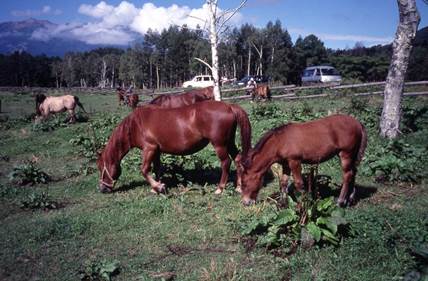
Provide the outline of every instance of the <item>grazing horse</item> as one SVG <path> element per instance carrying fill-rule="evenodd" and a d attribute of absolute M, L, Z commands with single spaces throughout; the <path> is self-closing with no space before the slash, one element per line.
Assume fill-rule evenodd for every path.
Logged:
<path fill-rule="evenodd" d="M 270 88 L 265 84 L 260 84 L 262 85 L 257 85 L 257 87 L 256 88 L 252 90 L 251 96 L 253 102 L 255 98 L 256 99 L 258 100 L 262 99 L 266 101 L 267 100 L 271 100 L 271 95 Z"/>
<path fill-rule="evenodd" d="M 118 101 L 119 105 L 124 104 L 128 105 L 129 106 L 134 109 L 137 107 L 139 100 L 139 96 L 136 94 L 131 93 L 127 93 L 125 90 L 120 87 L 119 87 L 115 90 L 117 90 Z"/>
<path fill-rule="evenodd" d="M 79 101 L 78 97 L 71 95 L 57 96 L 49 96 L 47 97 L 43 94 L 37 94 L 35 98 L 36 104 L 36 115 L 40 117 L 44 120 L 52 113 L 57 113 L 61 112 L 68 111 L 70 116 L 70 122 L 74 123 L 76 120 L 75 116 L 75 112 L 76 105 L 79 106 L 86 114 L 86 112 L 83 106 Z"/>
<path fill-rule="evenodd" d="M 124 90 L 120 87 L 118 87 L 116 88 L 118 100 L 119 105 L 125 104 L 125 94 L 126 96 L 125 90 Z"/>
<path fill-rule="evenodd" d="M 206 101 L 191 105 L 172 109 L 149 105 L 138 107 L 115 128 L 106 146 L 96 162 L 100 173 L 99 187 L 101 192 L 110 192 L 121 173 L 120 162 L 130 149 L 135 147 L 141 149 L 142 163 L 141 170 L 143 175 L 151 186 L 152 192 L 159 193 L 165 191 L 165 186 L 159 181 L 154 180 L 149 174 L 152 161 L 156 176 L 159 177 L 160 153 L 166 153 L 176 155 L 186 155 L 195 153 L 211 143 L 220 159 L 222 172 L 220 182 L 215 194 L 221 193 L 226 185 L 231 162 L 230 157 L 235 161 L 236 168 L 238 165 L 238 150 L 235 144 L 236 127 L 240 126 L 242 152 L 244 158 L 251 147 L 251 125 L 246 112 L 240 106 L 214 101 Z M 240 189 L 240 173 L 237 177 L 237 189 Z"/>
<path fill-rule="evenodd" d="M 333 115 L 321 119 L 303 123 L 289 123 L 266 132 L 253 149 L 248 153 L 247 158 L 242 160 L 242 202 L 246 205 L 254 203 L 262 184 L 262 177 L 274 162 L 282 165 L 284 175 L 280 180 L 281 190 L 288 192 L 287 184 L 291 171 L 296 189 L 302 192 L 303 182 L 301 174 L 301 164 L 317 164 L 328 160 L 339 154 L 343 175 L 343 183 L 338 202 L 340 206 L 346 205 L 349 187 L 354 188 L 349 201 L 355 200 L 356 189 L 354 185 L 357 166 L 363 157 L 367 142 L 367 136 L 364 126 L 354 118 L 346 115 Z"/>
<path fill-rule="evenodd" d="M 184 93 L 178 94 L 161 95 L 155 98 L 149 102 L 149 104 L 156 105 L 165 108 L 175 108 L 193 104 L 197 102 L 205 101 L 214 99 L 213 90 L 213 86 L 200 89 L 194 89 L 190 91 Z"/>

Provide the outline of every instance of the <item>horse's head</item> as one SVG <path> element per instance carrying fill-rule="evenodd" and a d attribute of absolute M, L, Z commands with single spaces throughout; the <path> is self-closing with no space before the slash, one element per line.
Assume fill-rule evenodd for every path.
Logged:
<path fill-rule="evenodd" d="M 262 186 L 263 180 L 263 172 L 257 171 L 252 169 L 253 159 L 253 154 L 251 150 L 250 151 L 245 159 L 238 158 L 238 167 L 237 169 L 241 176 L 241 191 L 242 203 L 247 206 L 255 203 L 257 198 L 258 193 Z"/>
<path fill-rule="evenodd" d="M 120 167 L 117 163 L 113 163 L 107 159 L 105 159 L 105 153 L 101 153 L 98 157 L 97 162 L 97 166 L 100 173 L 99 186 L 99 188 L 100 192 L 105 193 L 109 193 L 113 190 L 116 180 L 120 175 L 121 171 Z"/>

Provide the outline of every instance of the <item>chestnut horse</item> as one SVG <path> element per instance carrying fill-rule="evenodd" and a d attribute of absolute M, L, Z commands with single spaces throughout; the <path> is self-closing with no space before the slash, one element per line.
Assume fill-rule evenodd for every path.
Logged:
<path fill-rule="evenodd" d="M 141 170 L 143 175 L 151 186 L 153 193 L 165 192 L 165 186 L 159 181 L 154 180 L 149 173 L 151 164 L 153 161 L 155 174 L 159 177 L 160 153 L 165 153 L 177 155 L 186 155 L 195 153 L 211 143 L 220 159 L 222 172 L 220 182 L 215 194 L 221 193 L 226 184 L 232 157 L 238 168 L 238 150 L 235 144 L 236 128 L 239 124 L 241 134 L 242 152 L 244 158 L 251 147 L 251 126 L 246 112 L 240 106 L 214 101 L 206 101 L 183 107 L 168 109 L 150 105 L 138 107 L 115 128 L 106 146 L 97 161 L 100 177 L 99 187 L 101 192 L 110 192 L 121 173 L 120 162 L 130 149 L 135 147 L 141 149 L 142 163 Z M 240 173 L 237 177 L 237 188 L 240 189 Z"/>
<path fill-rule="evenodd" d="M 139 96 L 136 94 L 131 93 L 127 93 L 125 90 L 120 87 L 119 87 L 115 90 L 117 90 L 117 93 L 119 105 L 123 104 L 122 103 L 127 105 L 134 109 L 137 107 L 139 100 Z"/>
<path fill-rule="evenodd" d="M 197 102 L 205 101 L 214 99 L 213 90 L 213 86 L 200 89 L 194 89 L 190 91 L 184 93 L 178 94 L 169 94 L 161 95 L 155 98 L 149 102 L 149 104 L 156 105 L 165 108 L 175 108 L 193 104 Z"/>
<path fill-rule="evenodd" d="M 79 101 L 78 97 L 72 95 L 56 96 L 49 96 L 47 97 L 43 94 L 37 94 L 35 98 L 36 104 L 36 116 L 41 117 L 41 120 L 45 120 L 51 113 L 57 113 L 61 112 L 68 111 L 70 116 L 70 122 L 75 122 L 76 118 L 75 117 L 75 109 L 76 105 L 79 106 L 86 114 L 86 112 L 83 106 Z"/>
<path fill-rule="evenodd" d="M 262 184 L 262 177 L 274 162 L 282 165 L 284 174 L 280 180 L 281 190 L 288 192 L 287 184 L 291 171 L 296 189 L 302 192 L 303 182 L 301 172 L 301 164 L 317 164 L 329 160 L 337 154 L 340 158 L 343 176 L 343 182 L 338 204 L 342 206 L 347 204 L 348 188 L 354 188 L 349 198 L 351 202 L 355 199 L 356 189 L 354 185 L 357 166 L 363 157 L 367 142 L 367 136 L 364 126 L 351 116 L 343 115 L 333 115 L 321 119 L 303 123 L 289 123 L 268 131 L 248 154 L 247 158 L 242 161 L 243 170 L 242 177 L 242 202 L 246 205 L 254 203 Z"/>
<path fill-rule="evenodd" d="M 270 88 L 265 84 L 260 84 L 262 85 L 257 85 L 257 87 L 256 88 L 252 90 L 251 96 L 253 101 L 255 99 L 259 100 L 262 99 L 266 101 L 267 100 L 271 100 L 271 95 Z"/>

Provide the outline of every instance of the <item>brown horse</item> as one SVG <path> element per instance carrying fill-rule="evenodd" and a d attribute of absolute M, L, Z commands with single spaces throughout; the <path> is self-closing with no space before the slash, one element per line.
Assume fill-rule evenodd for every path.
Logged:
<path fill-rule="evenodd" d="M 164 108 L 175 108 L 193 104 L 197 102 L 205 101 L 214 99 L 213 90 L 213 86 L 200 89 L 194 89 L 190 91 L 184 93 L 178 94 L 161 95 L 155 98 L 148 103 L 153 105 L 157 105 Z"/>
<path fill-rule="evenodd" d="M 131 93 L 127 93 L 125 90 L 120 87 L 119 87 L 115 90 L 117 90 L 118 101 L 119 105 L 124 104 L 128 105 L 129 106 L 134 109 L 137 107 L 139 100 L 139 96 L 136 94 Z"/>
<path fill-rule="evenodd" d="M 149 173 L 151 164 L 153 161 L 155 174 L 158 178 L 160 162 L 160 153 L 165 153 L 177 155 L 186 155 L 195 153 L 211 143 L 214 147 L 215 151 L 221 162 L 222 175 L 216 193 L 221 193 L 225 186 L 228 178 L 228 174 L 231 162 L 230 157 L 234 160 L 237 167 L 238 150 L 235 144 L 236 126 L 240 126 L 242 149 L 242 155 L 245 157 L 251 147 L 251 126 L 246 112 L 240 106 L 214 101 L 206 101 L 183 107 L 170 109 L 149 105 L 139 107 L 124 119 L 113 132 L 106 146 L 97 161 L 98 168 L 100 172 L 100 180 L 99 187 L 101 192 L 110 192 L 114 186 L 115 180 L 121 175 L 120 161 L 130 149 L 136 147 L 142 150 L 142 164 L 141 169 L 143 175 L 152 187 L 152 192 L 165 192 L 164 184 L 153 179 Z M 238 172 L 237 186 L 240 190 L 240 176 Z"/>
<path fill-rule="evenodd" d="M 349 201 L 355 200 L 356 189 L 354 184 L 357 167 L 363 156 L 367 143 L 367 136 L 364 126 L 354 118 L 346 115 L 333 115 L 318 120 L 302 123 L 290 123 L 273 129 L 266 133 L 249 153 L 247 158 L 242 161 L 243 170 L 242 179 L 242 200 L 245 205 L 254 203 L 262 184 L 262 177 L 274 162 L 282 165 L 284 174 L 280 181 L 282 190 L 287 192 L 288 179 L 291 171 L 296 189 L 302 192 L 303 182 L 301 174 L 301 164 L 317 164 L 328 160 L 336 155 L 340 157 L 343 175 L 343 185 L 338 201 L 339 206 L 346 205 L 349 187 L 354 188 Z"/>
<path fill-rule="evenodd" d="M 70 122 L 74 123 L 76 119 L 75 116 L 75 111 L 76 105 L 79 106 L 86 114 L 86 112 L 83 106 L 79 101 L 78 97 L 70 95 L 58 96 L 57 97 L 51 96 L 46 97 L 44 94 L 37 94 L 35 98 L 36 104 L 36 116 L 41 118 L 41 120 L 45 120 L 51 113 L 57 113 L 61 112 L 68 111 L 70 116 Z"/>
<path fill-rule="evenodd" d="M 117 87 L 116 90 L 117 91 L 118 103 L 120 105 L 125 104 L 125 94 L 126 96 L 125 89 L 124 91 L 121 87 Z"/>
<path fill-rule="evenodd" d="M 253 101 L 255 100 L 253 99 L 261 100 L 261 99 L 265 101 L 267 100 L 271 100 L 271 95 L 270 88 L 265 84 L 258 84 L 256 88 L 252 90 L 251 96 Z"/>

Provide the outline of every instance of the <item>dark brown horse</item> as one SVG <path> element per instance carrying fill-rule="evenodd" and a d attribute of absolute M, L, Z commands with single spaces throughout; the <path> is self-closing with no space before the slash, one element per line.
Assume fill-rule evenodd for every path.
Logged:
<path fill-rule="evenodd" d="M 149 104 L 156 105 L 160 106 L 164 108 L 175 108 L 193 104 L 197 102 L 205 101 L 214 99 L 213 91 L 213 87 L 205 87 L 207 88 L 195 89 L 184 93 L 178 94 L 169 94 L 161 95 L 153 99 Z"/>
<path fill-rule="evenodd" d="M 237 167 L 238 150 L 235 144 L 236 126 L 240 126 L 242 149 L 242 155 L 245 157 L 251 147 L 251 126 L 246 112 L 240 106 L 214 101 L 206 101 L 183 107 L 170 109 L 150 105 L 138 107 L 119 124 L 112 134 L 106 146 L 97 161 L 98 168 L 100 172 L 100 180 L 99 187 L 101 192 L 110 192 L 121 173 L 120 162 L 130 149 L 136 147 L 142 150 L 142 164 L 141 169 L 143 175 L 152 187 L 152 191 L 157 193 L 166 191 L 163 183 L 153 179 L 149 173 L 152 161 L 156 176 L 158 176 L 160 161 L 160 153 L 166 153 L 176 155 L 186 155 L 195 153 L 211 143 L 220 159 L 222 172 L 220 182 L 215 193 L 221 193 L 225 186 L 228 178 L 228 174 L 231 162 L 230 157 L 235 161 Z M 240 188 L 240 176 L 238 172 L 237 188 Z"/>
<path fill-rule="evenodd" d="M 128 105 L 129 106 L 134 109 L 137 107 L 139 100 L 139 96 L 136 94 L 131 93 L 127 93 L 123 88 L 119 87 L 115 90 L 117 90 L 118 101 L 119 105 L 124 104 Z"/>
<path fill-rule="evenodd" d="M 354 118 L 346 115 L 335 115 L 304 123 L 290 123 L 273 129 L 266 133 L 249 153 L 247 158 L 242 161 L 243 168 L 242 181 L 242 202 L 247 205 L 254 203 L 261 187 L 263 176 L 273 163 L 278 163 L 282 165 L 284 176 L 280 179 L 282 191 L 287 191 L 288 178 L 292 172 L 296 189 L 302 192 L 303 182 L 301 174 L 301 164 L 318 164 L 328 160 L 336 155 L 340 157 L 343 175 L 343 183 L 338 202 L 340 206 L 346 205 L 349 187 L 354 188 L 350 197 L 351 202 L 355 199 L 356 189 L 354 184 L 357 167 L 363 156 L 367 143 L 367 136 L 364 126 Z"/>
<path fill-rule="evenodd" d="M 118 103 L 120 105 L 125 104 L 125 94 L 126 96 L 125 89 L 124 91 L 121 87 L 117 87 L 116 90 L 117 91 Z"/>

